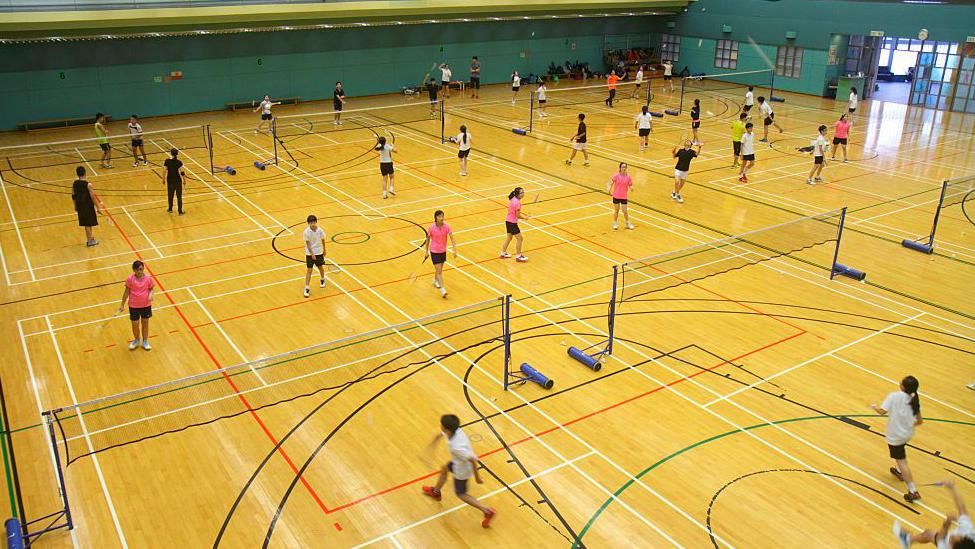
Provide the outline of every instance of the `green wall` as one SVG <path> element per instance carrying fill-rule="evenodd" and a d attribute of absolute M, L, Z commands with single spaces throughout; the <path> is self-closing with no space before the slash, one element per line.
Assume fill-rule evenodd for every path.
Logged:
<path fill-rule="evenodd" d="M 300 96 L 305 100 L 330 97 L 334 81 L 341 80 L 350 97 L 398 91 L 404 85 L 417 83 L 436 61 L 450 62 L 456 77 L 467 79 L 470 56 L 478 55 L 482 63 L 482 83 L 507 81 L 511 71 L 542 73 L 552 61 L 581 60 L 601 67 L 603 34 L 649 33 L 650 18 L 612 18 L 603 20 L 568 20 L 428 25 L 182 37 L 0 46 L 4 62 L 0 70 L 0 90 L 15 109 L 4 109 L 0 117 L 0 129 L 11 129 L 20 121 L 91 115 L 100 110 L 118 118 L 133 113 L 148 116 L 222 109 L 226 102 L 254 99 L 266 93 L 275 96 Z M 153 78 L 167 75 L 172 71 L 183 71 L 183 80 L 166 83 L 155 82 Z"/>

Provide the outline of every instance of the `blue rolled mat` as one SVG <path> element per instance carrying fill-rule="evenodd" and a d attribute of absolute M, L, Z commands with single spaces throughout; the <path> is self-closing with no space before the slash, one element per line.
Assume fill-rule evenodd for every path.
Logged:
<path fill-rule="evenodd" d="M 675 109 L 665 109 L 665 111 L 664 112 L 669 115 L 676 116 L 679 114 L 679 111 Z"/>
<path fill-rule="evenodd" d="M 576 360 L 594 371 L 599 371 L 602 367 L 601 363 L 594 358 L 584 352 L 573 346 L 570 346 L 567 352 L 570 357 Z"/>
<path fill-rule="evenodd" d="M 660 112 L 650 111 L 649 110 L 649 114 L 654 117 L 660 118 L 664 117 L 664 114 Z"/>
<path fill-rule="evenodd" d="M 554 381 L 550 379 L 528 364 L 524 362 L 520 367 L 521 372 L 531 381 L 536 383 L 547 389 L 551 389 L 554 385 Z"/>

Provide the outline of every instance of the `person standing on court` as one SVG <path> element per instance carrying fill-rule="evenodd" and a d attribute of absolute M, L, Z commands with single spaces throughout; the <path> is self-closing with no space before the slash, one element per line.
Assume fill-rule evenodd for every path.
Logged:
<path fill-rule="evenodd" d="M 618 218 L 621 207 L 623 212 L 626 229 L 633 230 L 634 226 L 630 222 L 628 214 L 628 193 L 631 189 L 633 185 L 631 176 L 627 175 L 627 164 L 621 161 L 618 168 L 618 173 L 613 175 L 607 186 L 607 191 L 611 195 L 614 212 L 612 229 L 618 230 Z"/>
<path fill-rule="evenodd" d="M 732 168 L 738 167 L 741 154 L 742 142 L 742 137 L 745 132 L 746 121 L 749 117 L 746 111 L 739 114 L 739 119 L 731 123 L 731 129 L 733 149 L 733 164 Z"/>
<path fill-rule="evenodd" d="M 94 128 L 98 144 L 102 152 L 101 161 L 101 167 L 107 169 L 114 168 L 111 164 L 111 148 L 105 125 L 106 117 L 103 113 L 97 113 Z"/>
<path fill-rule="evenodd" d="M 135 260 L 132 265 L 133 274 L 125 279 L 125 287 L 117 314 L 121 313 L 128 300 L 130 318 L 132 326 L 133 339 L 128 346 L 129 350 L 134 350 L 141 345 L 143 349 L 147 351 L 152 350 L 149 341 L 149 320 L 152 315 L 151 307 L 155 283 L 152 277 L 146 274 L 143 261 Z"/>
<path fill-rule="evenodd" d="M 473 56 L 470 67 L 470 86 L 472 93 L 471 98 L 475 99 L 479 98 L 480 79 L 481 69 L 481 65 L 477 56 Z"/>
<path fill-rule="evenodd" d="M 675 183 L 674 190 L 671 195 L 672 200 L 676 200 L 679 203 L 683 203 L 683 199 L 681 191 L 686 182 L 688 176 L 690 165 L 692 160 L 700 155 L 702 145 L 698 142 L 696 151 L 692 149 L 692 142 L 689 140 L 685 140 L 681 149 L 675 147 L 672 151 L 672 157 L 677 159 L 674 174 Z"/>
<path fill-rule="evenodd" d="M 396 196 L 394 185 L 395 178 L 392 154 L 395 149 L 395 137 L 390 133 L 390 141 L 388 144 L 385 136 L 378 137 L 377 142 L 374 148 L 379 154 L 380 158 L 380 170 L 383 182 L 382 197 L 385 200 L 389 195 Z"/>
<path fill-rule="evenodd" d="M 584 166 L 590 166 L 587 149 L 587 128 L 585 122 L 585 114 L 581 112 L 578 116 L 579 123 L 576 134 L 569 140 L 572 144 L 572 151 L 569 159 L 565 160 L 565 165 L 571 165 L 572 162 L 577 152 L 582 151 L 584 158 Z"/>
<path fill-rule="evenodd" d="M 441 86 L 443 93 L 444 99 L 449 98 L 449 94 L 450 84 L 452 76 L 452 72 L 448 64 L 445 63 L 440 65 L 441 74 Z"/>
<path fill-rule="evenodd" d="M 79 226 L 84 227 L 86 235 L 86 246 L 91 247 L 97 245 L 98 241 L 93 236 L 93 227 L 98 225 L 97 217 L 97 213 L 100 213 L 99 201 L 90 182 L 85 179 L 86 169 L 82 166 L 77 166 L 76 173 L 78 179 L 73 182 L 72 191 L 72 198 L 78 217 Z"/>
<path fill-rule="evenodd" d="M 427 85 L 428 97 L 429 95 L 430 113 L 431 117 L 436 117 L 437 115 L 436 109 L 438 102 L 438 90 L 437 81 L 435 77 L 431 77 L 429 82 Z"/>
<path fill-rule="evenodd" d="M 617 89 L 617 84 L 620 79 L 616 74 L 613 69 L 607 77 L 608 97 L 604 100 L 604 104 L 611 108 L 613 107 L 613 101 L 614 101 Z"/>
<path fill-rule="evenodd" d="M 425 257 L 430 257 L 435 270 L 433 286 L 440 290 L 442 298 L 446 299 L 448 294 L 443 277 L 443 269 L 447 256 L 447 243 L 448 237 L 453 247 L 453 256 L 456 260 L 457 254 L 456 242 L 450 226 L 444 222 L 445 213 L 441 210 L 436 210 L 434 214 L 434 224 L 428 228 L 426 240 L 424 245 Z"/>
<path fill-rule="evenodd" d="M 343 90 L 341 82 L 337 80 L 333 93 L 333 97 L 334 123 L 336 125 L 342 125 L 341 115 L 345 102 L 345 94 Z"/>
<path fill-rule="evenodd" d="M 672 62 L 669 60 L 663 60 L 663 66 L 664 74 L 663 76 L 664 80 L 669 88 L 670 93 L 675 91 L 672 79 L 673 78 L 672 74 L 673 66 Z"/>
<path fill-rule="evenodd" d="M 179 151 L 175 148 L 170 151 L 171 157 L 164 161 L 164 172 L 163 176 L 164 182 L 167 186 L 168 206 L 167 212 L 172 212 L 173 208 L 173 199 L 175 194 L 177 200 L 178 212 L 179 216 L 184 214 L 182 197 L 183 187 L 183 177 L 186 173 L 181 170 L 183 164 L 178 158 Z"/>
<path fill-rule="evenodd" d="M 325 257 L 325 240 L 326 236 L 324 230 L 318 226 L 318 221 L 316 216 L 312 214 L 307 217 L 306 221 L 308 226 L 303 233 L 306 255 L 305 253 L 307 271 L 306 272 L 303 296 L 307 299 L 310 295 L 310 281 L 313 269 L 317 266 L 320 276 L 320 288 L 325 288 L 326 282 L 324 267 Z"/>

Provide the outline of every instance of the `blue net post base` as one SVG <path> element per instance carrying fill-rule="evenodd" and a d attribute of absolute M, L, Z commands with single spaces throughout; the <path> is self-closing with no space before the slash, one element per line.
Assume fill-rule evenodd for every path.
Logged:
<path fill-rule="evenodd" d="M 579 349 L 573 346 L 568 347 L 567 353 L 570 357 L 592 370 L 596 372 L 600 371 L 602 367 L 602 362 L 605 357 L 611 353 L 609 340 L 607 340 L 584 349 Z M 592 353 L 585 352 L 599 346 L 603 347 L 598 352 Z"/>
<path fill-rule="evenodd" d="M 933 243 L 929 240 L 928 242 L 920 242 L 908 239 L 904 239 L 902 242 L 902 246 L 917 251 L 928 254 L 932 254 L 934 251 L 934 247 Z"/>
<path fill-rule="evenodd" d="M 517 372 L 508 372 L 505 387 L 515 384 L 523 384 L 530 381 L 539 385 L 546 389 L 551 389 L 554 385 L 554 381 L 527 363 L 522 363 Z"/>
<path fill-rule="evenodd" d="M 845 276 L 862 282 L 866 277 L 866 273 L 849 266 L 844 265 L 836 262 L 833 267 L 832 276 Z"/>

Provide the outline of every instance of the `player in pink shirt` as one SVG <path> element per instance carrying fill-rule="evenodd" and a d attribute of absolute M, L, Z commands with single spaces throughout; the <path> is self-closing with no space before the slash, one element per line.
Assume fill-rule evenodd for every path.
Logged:
<path fill-rule="evenodd" d="M 631 176 L 628 175 L 627 171 L 628 165 L 622 161 L 619 165 L 618 173 L 613 176 L 607 185 L 607 191 L 611 194 L 614 209 L 613 226 L 614 231 L 618 229 L 618 219 L 621 206 L 622 208 L 626 228 L 631 230 L 635 227 L 630 223 L 628 215 L 628 193 L 633 185 Z"/>
<path fill-rule="evenodd" d="M 521 201 L 525 193 L 523 187 L 516 187 L 509 195 L 509 202 L 505 222 L 507 234 L 499 257 L 503 259 L 512 257 L 507 251 L 507 249 L 513 237 L 516 239 L 516 261 L 521 262 L 525 262 L 529 259 L 522 253 L 523 238 L 518 223 L 519 219 L 528 219 L 531 217 L 521 213 Z"/>
<path fill-rule="evenodd" d="M 847 155 L 847 146 L 850 128 L 852 124 L 848 120 L 848 115 L 844 113 L 834 125 L 833 151 L 831 156 L 831 160 L 835 160 L 837 149 L 842 147 L 844 163 L 848 162 Z"/>
<path fill-rule="evenodd" d="M 129 350 L 134 350 L 141 345 L 147 351 L 152 350 L 149 341 L 149 319 L 152 315 L 151 305 L 155 283 L 153 278 L 145 273 L 144 262 L 136 260 L 132 265 L 133 274 L 125 280 L 125 287 L 120 306 L 116 314 L 122 313 L 127 300 L 129 304 L 129 312 L 134 339 L 129 344 Z"/>
<path fill-rule="evenodd" d="M 440 289 L 443 298 L 447 298 L 447 291 L 444 284 L 442 270 L 446 261 L 447 251 L 447 241 L 449 236 L 453 250 L 453 258 L 457 258 L 456 242 L 450 226 L 444 222 L 445 214 L 441 209 L 434 212 L 434 224 L 428 228 L 425 246 L 425 257 L 431 257 L 435 272 L 433 286 Z"/>

